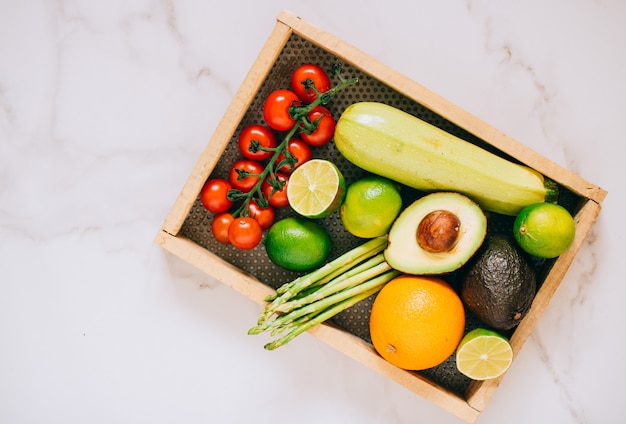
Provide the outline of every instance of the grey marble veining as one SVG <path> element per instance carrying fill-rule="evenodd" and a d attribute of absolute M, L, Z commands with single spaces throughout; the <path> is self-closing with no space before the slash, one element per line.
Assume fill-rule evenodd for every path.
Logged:
<path fill-rule="evenodd" d="M 460 420 L 306 335 L 282 350 L 266 353 L 258 339 L 245 334 L 260 310 L 257 305 L 153 245 L 152 240 L 205 145 L 273 27 L 277 13 L 285 8 L 334 34 L 455 103 L 547 157 L 609 191 L 598 220 L 542 318 L 478 422 L 483 423 L 623 423 L 624 334 L 622 313 L 626 290 L 621 265 L 624 259 L 623 191 L 625 146 L 622 125 L 626 108 L 626 3 L 619 0 L 575 1 L 433 1 L 345 2 L 160 1 L 152 0 L 96 2 L 70 1 L 0 1 L 0 387 L 0 421 L 10 423 L 269 422 L 456 423 Z"/>

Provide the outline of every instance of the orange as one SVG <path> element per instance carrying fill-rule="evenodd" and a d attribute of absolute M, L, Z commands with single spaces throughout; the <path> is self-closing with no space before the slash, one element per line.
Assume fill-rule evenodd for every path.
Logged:
<path fill-rule="evenodd" d="M 384 286 L 375 299 L 370 316 L 370 333 L 373 345 L 379 354 L 389 362 L 403 369 L 412 370 L 421 370 L 433 367 L 443 362 L 454 353 L 464 334 L 465 322 L 465 314 L 462 302 L 453 288 L 440 278 L 402 275 L 392 280 Z"/>

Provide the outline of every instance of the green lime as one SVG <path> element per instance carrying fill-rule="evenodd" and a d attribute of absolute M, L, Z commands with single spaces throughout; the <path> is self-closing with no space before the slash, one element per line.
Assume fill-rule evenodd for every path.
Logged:
<path fill-rule="evenodd" d="M 523 250 L 532 255 L 543 258 L 554 258 L 565 252 L 571 245 L 575 236 L 575 222 L 570 213 L 563 207 L 557 204 L 544 202 L 532 204 L 522 209 L 515 219 L 513 230 L 515 239 Z"/>
<path fill-rule="evenodd" d="M 488 329 L 478 328 L 467 333 L 458 345 L 456 353 L 456 364 L 457 368 L 461 373 L 474 380 L 485 380 L 498 377 L 508 370 L 513 360 L 513 352 L 510 344 L 507 338 L 494 331 Z"/>
<path fill-rule="evenodd" d="M 276 222 L 271 226 L 264 240 L 265 249 L 271 261 L 282 268 L 293 271 L 305 271 L 321 266 L 330 253 L 332 245 L 330 238 L 324 227 L 313 221 L 302 217 L 287 217 Z"/>
<path fill-rule="evenodd" d="M 353 183 L 348 187 L 345 200 L 340 209 L 340 214 L 342 222 L 347 231 L 360 238 L 373 238 L 387 234 L 392 224 L 402 209 L 402 200 L 399 185 L 391 180 L 375 175 L 362 178 Z"/>
<path fill-rule="evenodd" d="M 314 159 L 306 162 L 295 170 L 290 177 L 287 187 L 287 196 L 289 203 L 293 210 L 304 217 L 315 218 L 322 218 L 328 216 L 340 206 L 343 201 L 346 189 L 344 177 L 337 167 L 330 161 L 319 159 Z"/>

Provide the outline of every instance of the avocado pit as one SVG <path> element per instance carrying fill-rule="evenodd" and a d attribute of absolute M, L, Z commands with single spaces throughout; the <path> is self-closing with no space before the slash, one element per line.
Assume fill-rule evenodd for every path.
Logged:
<path fill-rule="evenodd" d="M 423 249 L 432 253 L 437 253 L 448 252 L 456 245 L 459 238 L 459 231 L 461 223 L 457 215 L 447 210 L 436 210 L 426 215 L 419 223 L 416 234 L 418 244 Z"/>
<path fill-rule="evenodd" d="M 487 222 L 486 217 L 478 204 L 462 194 L 453 192 L 434 192 L 426 195 L 416 200 L 404 209 L 393 224 L 388 235 L 388 245 L 384 253 L 385 259 L 390 266 L 399 271 L 409 274 L 423 275 L 448 273 L 458 269 L 468 261 L 481 245 L 486 235 Z"/>

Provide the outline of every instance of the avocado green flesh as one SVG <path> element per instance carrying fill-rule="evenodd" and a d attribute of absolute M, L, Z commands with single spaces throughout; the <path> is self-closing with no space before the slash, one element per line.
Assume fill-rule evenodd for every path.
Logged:
<path fill-rule="evenodd" d="M 536 292 L 536 275 L 531 262 L 527 255 L 519 249 L 512 238 L 504 235 L 494 235 L 489 237 L 471 262 L 463 279 L 461 289 L 461 297 L 467 308 L 486 324 L 496 329 L 508 330 L 516 326 L 527 313 L 530 308 Z"/>
<path fill-rule="evenodd" d="M 424 196 L 407 207 L 398 217 L 390 230 L 388 237 L 388 246 L 384 253 L 385 259 L 390 266 L 404 273 L 423 275 L 432 274 L 440 274 L 454 271 L 464 265 L 479 248 L 485 237 L 487 225 L 486 217 L 478 205 L 464 195 L 450 192 L 439 192 Z M 417 240 L 417 229 L 422 219 L 432 212 L 438 210 L 446 210 L 457 216 L 460 222 L 459 235 L 456 243 L 451 250 L 439 253 L 431 253 L 421 247 Z"/>
<path fill-rule="evenodd" d="M 478 203 L 485 210 L 514 216 L 526 205 L 544 201 L 546 197 L 543 176 L 530 168 L 513 163 L 461 139 L 411 115 L 385 104 L 372 102 L 362 102 L 350 105 L 338 120 L 334 138 L 337 148 L 349 161 L 366 170 L 426 192 L 441 191 L 451 191 L 463 193 Z"/>

